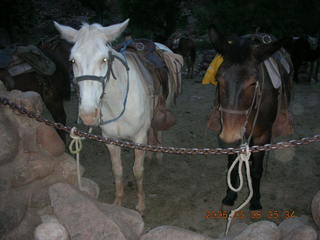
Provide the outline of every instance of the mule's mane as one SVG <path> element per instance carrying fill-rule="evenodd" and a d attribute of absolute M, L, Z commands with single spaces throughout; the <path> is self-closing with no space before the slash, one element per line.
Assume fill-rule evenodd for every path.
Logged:
<path fill-rule="evenodd" d="M 80 43 L 88 41 L 92 39 L 97 39 L 99 38 L 104 40 L 107 41 L 107 40 L 104 33 L 104 27 L 101 25 L 97 23 L 91 24 L 86 23 L 82 23 L 82 25 L 79 31 L 76 41 Z"/>

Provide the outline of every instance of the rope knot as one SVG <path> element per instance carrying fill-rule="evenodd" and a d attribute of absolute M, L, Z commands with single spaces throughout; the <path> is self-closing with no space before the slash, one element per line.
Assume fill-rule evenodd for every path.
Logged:
<path fill-rule="evenodd" d="M 79 154 L 82 149 L 82 139 L 83 141 L 84 137 L 79 137 L 81 136 L 76 135 L 75 131 L 77 130 L 76 127 L 73 127 L 70 132 L 70 138 L 72 138 L 72 140 L 69 145 L 69 149 L 70 153 L 75 154 Z"/>
<path fill-rule="evenodd" d="M 251 153 L 249 147 L 249 146 L 246 142 L 245 144 L 241 144 L 240 149 L 241 149 L 240 154 L 241 155 L 239 155 L 242 161 L 248 161 L 250 159 Z"/>
<path fill-rule="evenodd" d="M 80 162 L 80 156 L 79 156 L 82 149 L 82 141 L 84 138 L 77 135 L 76 136 L 75 130 L 76 132 L 76 127 L 73 127 L 70 132 L 70 136 L 72 139 L 72 140 L 69 145 L 69 150 L 71 154 L 75 154 L 76 155 L 77 167 L 77 176 L 79 189 L 82 191 L 83 190 L 81 182 Z"/>

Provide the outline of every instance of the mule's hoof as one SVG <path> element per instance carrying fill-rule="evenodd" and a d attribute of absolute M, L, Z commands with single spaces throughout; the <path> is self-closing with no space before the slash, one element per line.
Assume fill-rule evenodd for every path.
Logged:
<path fill-rule="evenodd" d="M 153 159 L 153 152 L 148 151 L 146 154 L 146 158 L 149 162 L 150 161 Z"/>
<path fill-rule="evenodd" d="M 229 214 L 233 208 L 231 207 L 233 206 L 222 204 L 224 203 L 221 203 L 220 210 L 222 212 L 227 211 Z"/>
<path fill-rule="evenodd" d="M 249 209 L 252 211 L 261 210 L 262 208 L 262 206 L 259 200 L 258 202 L 256 202 L 250 203 Z"/>
<path fill-rule="evenodd" d="M 117 206 L 121 206 L 122 204 L 122 200 L 118 199 L 115 199 L 113 203 L 113 204 Z"/>
<path fill-rule="evenodd" d="M 227 197 L 226 197 L 222 200 L 222 204 L 228 206 L 233 206 L 235 202 L 235 201 L 230 199 Z"/>
<path fill-rule="evenodd" d="M 140 206 L 139 203 L 136 207 L 136 209 L 140 214 L 143 218 L 144 215 L 145 209 L 145 206 Z"/>

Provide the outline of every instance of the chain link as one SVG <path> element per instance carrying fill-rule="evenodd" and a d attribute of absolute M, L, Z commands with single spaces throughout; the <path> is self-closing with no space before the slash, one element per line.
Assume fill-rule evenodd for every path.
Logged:
<path fill-rule="evenodd" d="M 79 130 L 75 130 L 74 134 L 80 137 L 82 137 L 107 144 L 112 144 L 124 148 L 136 149 L 146 151 L 159 152 L 171 154 L 184 155 L 213 155 L 232 154 L 245 153 L 246 149 L 240 148 L 229 148 L 225 149 L 219 148 L 193 148 L 171 147 L 160 146 L 154 145 L 144 144 L 140 144 L 128 141 L 117 139 L 100 136 L 89 133 Z M 280 142 L 272 144 L 267 144 L 260 146 L 255 145 L 250 147 L 248 151 L 253 152 L 268 151 L 282 149 L 297 146 L 309 144 L 316 142 L 320 142 L 320 135 L 318 134 L 311 137 L 306 137 L 296 140 L 292 140 L 284 142 Z M 0 104 L 8 106 L 13 110 L 25 115 L 39 122 L 45 123 L 47 125 L 66 132 L 70 133 L 72 128 L 59 123 L 52 122 L 34 113 L 29 111 L 23 107 L 19 106 L 13 102 L 9 101 L 9 99 L 0 96 Z"/>

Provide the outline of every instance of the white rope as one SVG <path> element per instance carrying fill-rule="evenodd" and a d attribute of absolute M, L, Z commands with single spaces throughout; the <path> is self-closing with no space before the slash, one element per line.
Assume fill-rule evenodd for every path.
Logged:
<path fill-rule="evenodd" d="M 85 137 L 80 137 L 76 135 L 75 134 L 76 127 L 73 127 L 70 132 L 70 136 L 72 139 L 72 140 L 69 145 L 69 150 L 71 154 L 75 154 L 76 155 L 77 169 L 77 176 L 79 189 L 82 191 L 83 190 L 81 182 L 80 164 L 80 153 L 82 149 L 82 141 L 84 138 Z"/>
<path fill-rule="evenodd" d="M 230 227 L 231 222 L 236 212 L 240 211 L 242 208 L 246 206 L 251 199 L 253 195 L 252 182 L 250 171 L 250 165 L 249 161 L 251 154 L 248 144 L 247 143 L 243 145 L 240 147 L 245 148 L 245 152 L 239 154 L 231 166 L 228 171 L 227 178 L 228 186 L 231 190 L 235 192 L 239 192 L 242 189 L 243 185 L 242 166 L 244 162 L 245 164 L 246 172 L 249 190 L 249 195 L 245 202 L 243 203 L 237 208 L 231 211 L 230 215 L 229 213 L 228 221 L 225 233 L 225 235 L 227 235 Z M 239 187 L 235 189 L 232 185 L 231 180 L 231 173 L 237 163 L 239 163 L 238 168 L 238 173 L 240 181 Z"/>

